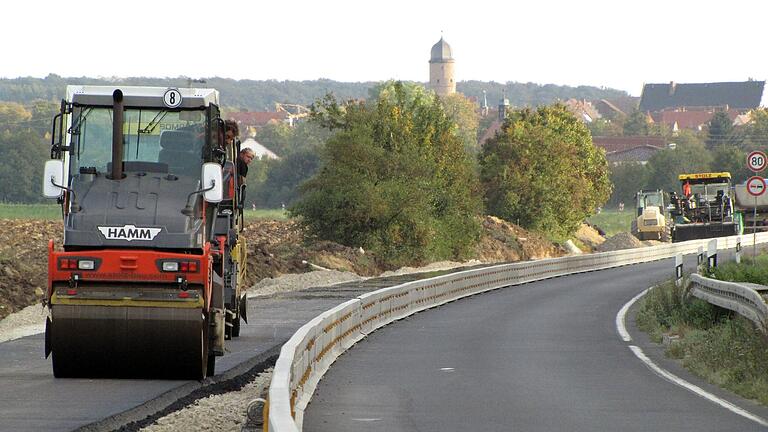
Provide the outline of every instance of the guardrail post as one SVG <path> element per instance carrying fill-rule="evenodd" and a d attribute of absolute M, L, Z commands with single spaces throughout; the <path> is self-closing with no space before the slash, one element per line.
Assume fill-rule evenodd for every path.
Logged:
<path fill-rule="evenodd" d="M 713 239 L 708 242 L 707 253 L 707 266 L 710 270 L 717 267 L 717 240 Z"/>
<path fill-rule="evenodd" d="M 703 264 L 704 256 L 704 250 L 702 245 L 699 245 L 698 249 L 697 260 L 697 265 L 701 265 Z"/>
<path fill-rule="evenodd" d="M 680 253 L 675 256 L 675 282 L 678 287 L 682 286 L 683 274 L 683 255 Z"/>
<path fill-rule="evenodd" d="M 735 261 L 737 264 L 741 262 L 741 253 L 742 245 L 741 241 L 742 239 L 740 234 L 737 238 L 735 256 Z"/>

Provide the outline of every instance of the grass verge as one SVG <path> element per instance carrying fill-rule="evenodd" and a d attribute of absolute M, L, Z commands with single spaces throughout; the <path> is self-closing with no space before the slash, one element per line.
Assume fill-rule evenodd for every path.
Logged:
<path fill-rule="evenodd" d="M 732 391 L 746 398 L 757 400 L 764 405 L 768 405 L 768 338 L 747 319 L 688 295 L 683 288 L 678 288 L 671 282 L 652 289 L 641 301 L 637 316 L 637 323 L 641 330 L 646 331 L 654 341 L 661 342 L 663 334 L 678 335 L 679 340 L 668 345 L 666 354 L 681 361 L 688 370 L 714 384 Z"/>
<path fill-rule="evenodd" d="M 730 262 L 719 265 L 706 276 L 724 281 L 745 282 L 768 285 L 768 255 L 759 255 L 753 259 L 750 257 L 743 257 L 741 263 Z"/>
<path fill-rule="evenodd" d="M 594 215 L 587 219 L 589 223 L 600 228 L 605 232 L 607 236 L 612 236 L 620 232 L 629 232 L 631 228 L 631 223 L 635 216 L 633 209 L 629 208 L 620 213 L 616 210 L 604 210 L 599 214 Z"/>
<path fill-rule="evenodd" d="M 253 220 L 261 220 L 265 219 L 276 220 L 287 220 L 288 218 L 287 212 L 281 209 L 262 209 L 252 210 L 246 209 L 244 212 L 245 219 L 248 221 Z"/>
<path fill-rule="evenodd" d="M 0 206 L 0 219 L 34 219 L 53 220 L 61 218 L 61 207 L 57 204 L 14 204 L 2 203 Z"/>

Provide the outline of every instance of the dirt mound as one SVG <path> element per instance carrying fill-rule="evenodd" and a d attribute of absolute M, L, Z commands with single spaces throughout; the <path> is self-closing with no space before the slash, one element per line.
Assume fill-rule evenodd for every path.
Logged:
<path fill-rule="evenodd" d="M 54 239 L 57 247 L 61 247 L 61 239 L 63 230 L 62 223 L 58 221 L 24 220 L 0 220 L 0 319 L 38 301 L 43 298 L 47 284 L 47 247 L 49 239 Z"/>
<path fill-rule="evenodd" d="M 364 276 L 373 276 L 387 269 L 379 265 L 373 255 L 359 248 L 352 248 L 328 241 L 306 242 L 300 226 L 293 221 L 260 220 L 248 224 L 244 232 L 248 250 L 248 270 L 247 285 L 251 286 L 260 280 L 291 273 L 303 273 L 313 270 L 310 263 L 321 267 L 344 272 L 351 272 Z"/>
<path fill-rule="evenodd" d="M 630 233 L 626 232 L 621 232 L 609 238 L 603 243 L 596 248 L 596 252 L 603 252 L 642 247 L 646 246 L 645 244 Z"/>
<path fill-rule="evenodd" d="M 565 255 L 565 250 L 538 234 L 526 230 L 516 225 L 492 216 L 485 216 L 482 221 L 483 230 L 475 258 L 485 262 L 502 262 L 554 257 Z"/>
<path fill-rule="evenodd" d="M 606 241 L 605 237 L 603 237 L 597 229 L 588 224 L 582 223 L 574 236 L 580 243 L 588 248 L 587 252 L 593 251 Z"/>

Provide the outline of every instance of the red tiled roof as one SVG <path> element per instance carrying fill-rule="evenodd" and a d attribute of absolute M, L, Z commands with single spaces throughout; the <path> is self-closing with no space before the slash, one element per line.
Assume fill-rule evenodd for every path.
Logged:
<path fill-rule="evenodd" d="M 715 113 L 715 109 L 688 109 L 684 110 L 668 110 L 655 113 L 652 116 L 655 122 L 671 126 L 677 123 L 678 129 L 697 129 L 701 126 L 706 125 L 711 120 Z M 728 112 L 729 117 L 733 120 L 738 116 L 739 112 L 731 108 Z"/>
<path fill-rule="evenodd" d="M 606 153 L 629 150 L 637 147 L 646 146 L 656 147 L 660 149 L 665 148 L 665 141 L 663 137 L 649 136 L 633 136 L 611 137 L 603 137 L 597 136 L 592 138 L 594 145 L 605 149 Z"/>
<path fill-rule="evenodd" d="M 286 119 L 288 114 L 284 112 L 236 112 L 230 114 L 228 117 L 234 120 L 238 123 L 250 126 L 263 126 L 272 121 L 282 121 Z"/>

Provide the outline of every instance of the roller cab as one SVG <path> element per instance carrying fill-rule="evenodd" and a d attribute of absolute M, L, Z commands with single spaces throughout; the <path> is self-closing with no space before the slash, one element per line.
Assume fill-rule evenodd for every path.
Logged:
<path fill-rule="evenodd" d="M 669 241 L 669 227 L 667 223 L 666 207 L 664 203 L 664 192 L 661 190 L 642 190 L 636 193 L 636 217 L 632 222 L 631 227 L 631 231 L 634 236 L 641 240 L 652 240 Z"/>
<path fill-rule="evenodd" d="M 69 86 L 59 114 L 53 120 L 51 158 L 46 164 L 43 182 L 44 195 L 61 203 L 64 226 L 63 250 L 55 250 L 52 241 L 49 247 L 46 342 L 46 356 L 51 355 L 55 377 L 95 376 L 200 379 L 215 372 L 215 357 L 224 354 L 225 339 L 233 337 L 236 318 L 238 333 L 244 298 L 239 292 L 244 276 L 245 245 L 238 234 L 242 229 L 242 193 L 237 176 L 229 178 L 230 194 L 225 194 L 225 169 L 236 162 L 237 144 L 225 144 L 216 90 L 143 87 Z"/>

